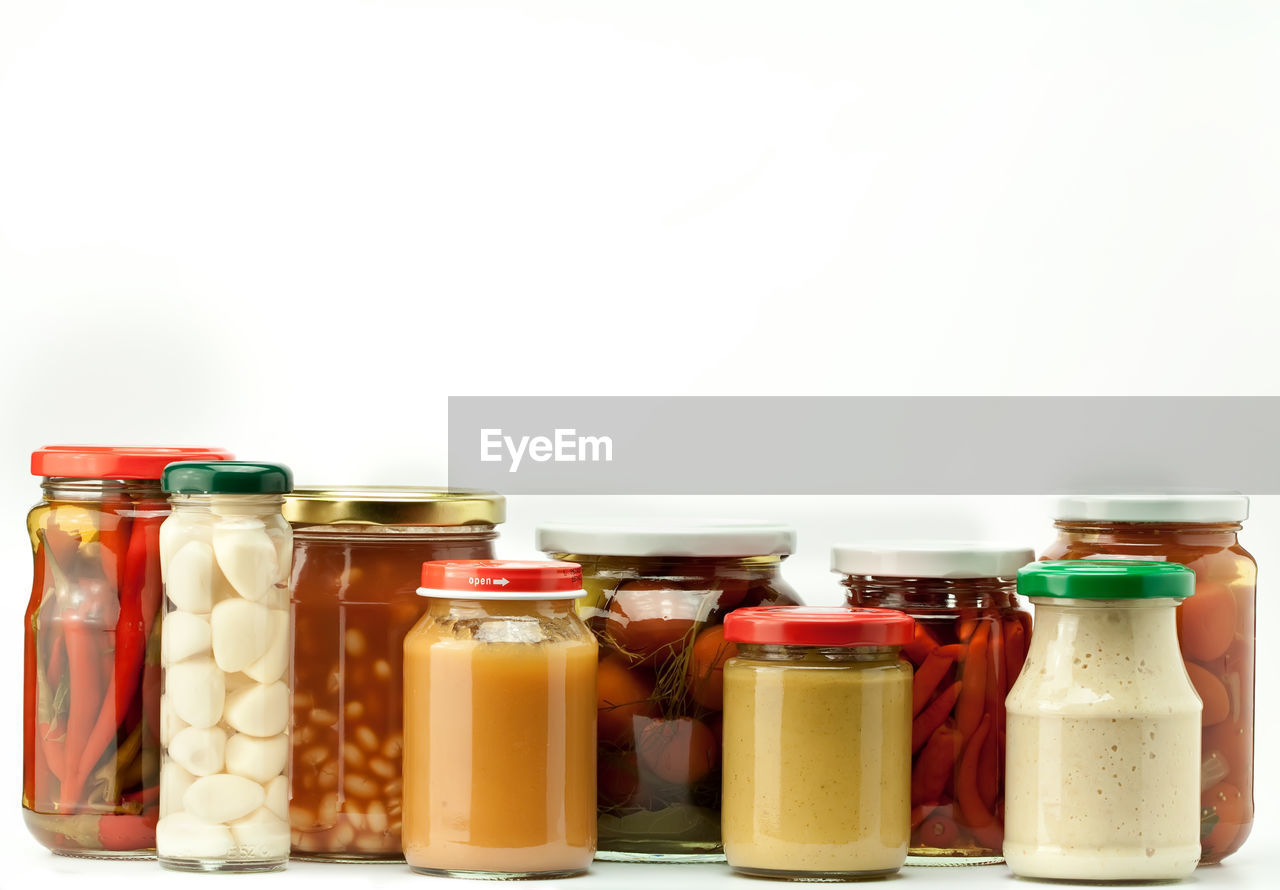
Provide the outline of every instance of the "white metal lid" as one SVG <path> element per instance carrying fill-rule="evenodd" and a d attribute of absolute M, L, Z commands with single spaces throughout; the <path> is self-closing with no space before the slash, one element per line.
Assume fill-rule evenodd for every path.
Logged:
<path fill-rule="evenodd" d="M 1054 512 L 1054 520 L 1081 521 L 1092 520 L 1126 522 L 1237 522 L 1249 518 L 1249 499 L 1244 495 L 1223 493 L 1219 494 L 1136 494 L 1072 495 L 1058 498 Z"/>
<path fill-rule="evenodd" d="M 1014 577 L 1018 569 L 1034 560 L 1034 549 L 997 543 L 962 541 L 921 541 L 917 542 L 866 542 L 834 546 L 832 553 L 832 571 L 840 574 L 918 578 L 977 578 Z"/>
<path fill-rule="evenodd" d="M 603 556 L 743 557 L 792 554 L 795 544 L 794 529 L 781 524 L 759 521 L 692 521 L 685 519 L 668 520 L 616 521 L 593 523 L 548 523 L 536 529 L 536 546 L 540 551 Z"/>

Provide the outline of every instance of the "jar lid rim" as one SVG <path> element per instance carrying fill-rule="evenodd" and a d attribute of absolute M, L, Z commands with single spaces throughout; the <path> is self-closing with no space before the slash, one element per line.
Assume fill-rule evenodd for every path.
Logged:
<path fill-rule="evenodd" d="M 691 520 L 687 518 L 657 519 L 642 519 L 544 523 L 536 529 L 536 547 L 540 551 L 599 556 L 741 558 L 772 555 L 787 556 L 795 550 L 795 530 L 788 525 L 769 521 L 739 520 Z"/>
<path fill-rule="evenodd" d="M 990 541 L 936 540 L 910 541 L 867 541 L 836 545 L 832 550 L 831 569 L 835 573 L 849 575 L 915 578 L 967 579 L 1007 577 L 1012 579 L 1019 568 L 1033 561 L 1035 557 L 1034 548 Z"/>

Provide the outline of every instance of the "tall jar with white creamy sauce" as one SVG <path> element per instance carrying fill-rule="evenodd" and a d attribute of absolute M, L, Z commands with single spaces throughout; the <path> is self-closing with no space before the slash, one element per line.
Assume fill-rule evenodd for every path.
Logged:
<path fill-rule="evenodd" d="M 1194 592 L 1194 573 L 1178 564 L 1120 560 L 1037 562 L 1018 571 L 1018 592 L 1036 604 L 1036 621 L 1025 666 L 1007 698 L 1007 782 L 1004 855 L 1014 873 L 1023 877 L 1084 880 L 1170 880 L 1190 876 L 1200 856 L 1200 702 L 1180 656 L 1175 626 L 1175 605 Z"/>

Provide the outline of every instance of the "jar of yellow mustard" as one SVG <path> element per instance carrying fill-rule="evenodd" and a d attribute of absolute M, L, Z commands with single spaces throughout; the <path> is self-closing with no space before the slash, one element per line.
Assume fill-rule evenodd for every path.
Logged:
<path fill-rule="evenodd" d="M 898 657 L 901 647 L 912 639 L 914 619 L 893 610 L 786 606 L 741 608 L 725 616 L 725 639 L 737 645 L 737 653 L 724 666 L 723 785 L 722 834 L 728 864 L 740 873 L 801 880 L 836 880 L 894 874 L 906 860 L 910 830 L 912 675 L 910 665 Z"/>

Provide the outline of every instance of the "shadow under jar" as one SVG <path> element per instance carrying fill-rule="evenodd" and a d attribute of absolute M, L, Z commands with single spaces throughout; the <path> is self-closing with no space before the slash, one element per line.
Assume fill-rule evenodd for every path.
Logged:
<path fill-rule="evenodd" d="M 914 639 L 903 647 L 903 655 L 913 666 L 912 712 L 911 835 L 908 863 L 915 865 L 982 865 L 1002 862 L 1005 785 L 1005 699 L 1021 669 L 1030 639 L 1031 616 L 1018 605 L 1015 572 L 1034 558 L 1032 549 L 964 542 L 840 545 L 833 550 L 833 571 L 843 574 L 849 605 L 897 609 L 915 618 Z"/>
<path fill-rule="evenodd" d="M 1201 828 L 1202 864 L 1216 863 L 1240 848 L 1250 834 L 1253 818 L 1256 561 L 1238 542 L 1237 534 L 1248 515 L 1248 499 L 1240 495 L 1101 495 L 1063 497 L 1054 512 L 1058 537 L 1044 552 L 1041 559 L 1140 559 L 1180 563 L 1195 571 L 1195 594 L 1177 606 L 1178 637 L 1186 669 L 1202 701 Z"/>
<path fill-rule="evenodd" d="M 498 526 L 505 518 L 505 498 L 491 492 L 409 487 L 300 488 L 287 498 L 283 512 L 293 526 L 295 547 L 291 588 L 295 619 L 293 741 L 290 817 L 294 858 L 330 861 L 402 861 L 402 673 L 404 637 L 425 611 L 425 603 L 416 593 L 424 561 L 491 559 Z"/>
<path fill-rule="evenodd" d="M 721 749 L 724 664 L 738 649 L 724 638 L 723 618 L 737 607 L 797 603 L 795 591 L 780 577 L 781 562 L 794 548 L 794 531 L 783 525 L 750 522 L 706 524 L 656 523 L 634 524 L 553 524 L 537 529 L 538 548 L 554 558 L 581 564 L 586 595 L 577 606 L 600 643 L 597 677 L 598 797 L 598 859 L 621 861 L 724 862 L 721 838 Z"/>

